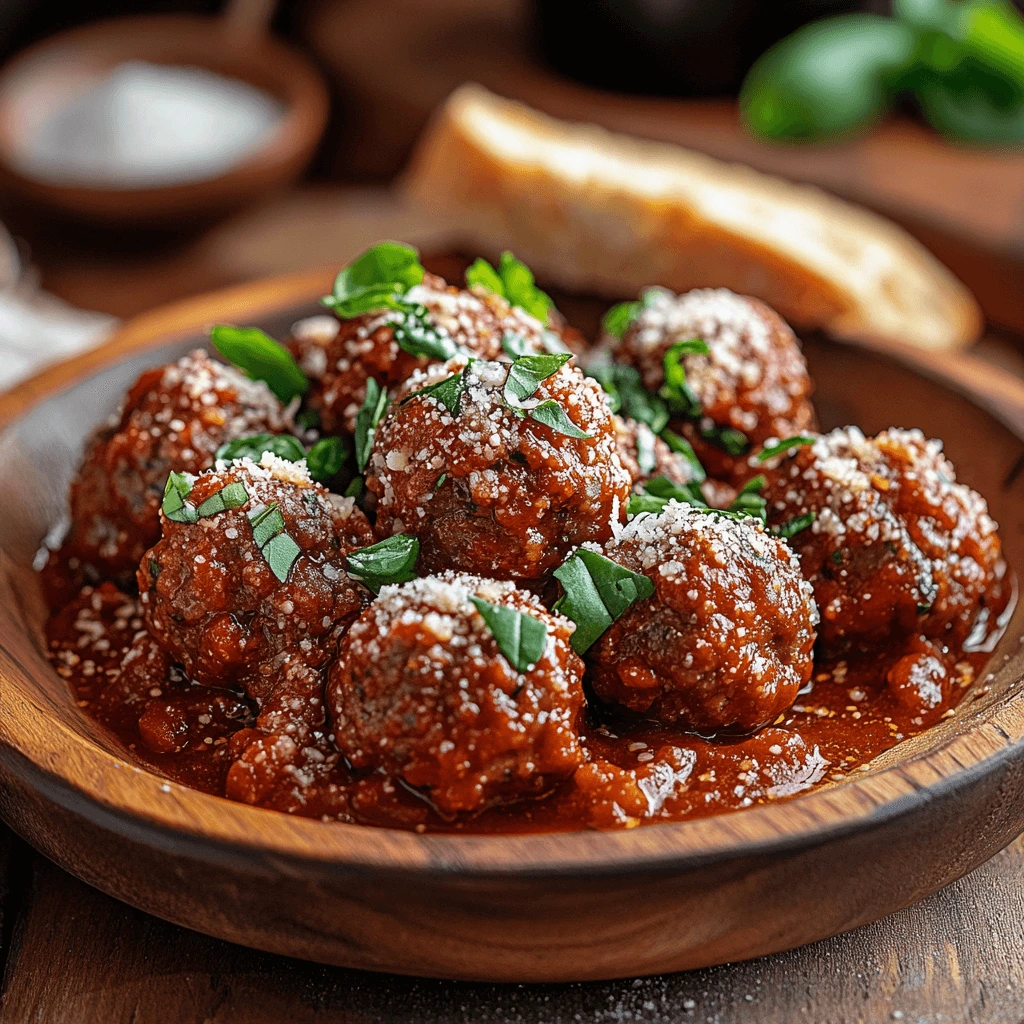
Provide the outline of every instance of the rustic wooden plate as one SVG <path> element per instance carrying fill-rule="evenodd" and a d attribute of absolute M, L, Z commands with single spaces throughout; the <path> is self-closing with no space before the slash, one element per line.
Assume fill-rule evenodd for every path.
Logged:
<path fill-rule="evenodd" d="M 941 887 L 984 861 L 1024 829 L 1024 610 L 1018 609 L 982 683 L 952 719 L 898 748 L 846 783 L 785 802 L 710 819 L 620 832 L 507 837 L 428 836 L 295 819 L 190 791 L 145 770 L 81 714 L 42 653 L 43 607 L 30 565 L 43 533 L 60 518 L 85 433 L 112 408 L 137 372 L 201 342 L 203 325 L 215 320 L 256 322 L 273 334 L 309 310 L 331 280 L 324 272 L 251 285 L 162 310 L 130 324 L 104 349 L 52 369 L 0 400 L 0 523 L 0 815 L 59 865 L 118 898 L 177 923 L 247 945 L 339 965 L 456 978 L 534 981 L 607 978 L 708 965 L 794 947 L 878 918 Z M 985 494 L 1000 522 L 1010 564 L 1024 566 L 1024 386 L 976 360 L 879 353 L 811 340 L 806 345 L 826 426 L 855 421 L 870 433 L 896 422 L 943 437 L 964 478 Z"/>

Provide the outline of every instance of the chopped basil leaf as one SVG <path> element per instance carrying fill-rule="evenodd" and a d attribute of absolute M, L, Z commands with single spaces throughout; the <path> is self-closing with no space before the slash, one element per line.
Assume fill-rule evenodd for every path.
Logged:
<path fill-rule="evenodd" d="M 575 622 L 577 627 L 571 638 L 572 647 L 580 654 L 584 654 L 633 603 L 650 597 L 654 592 L 654 584 L 648 577 L 632 572 L 598 553 L 580 548 L 553 573 L 562 585 L 564 595 L 554 604 L 554 609 Z"/>
<path fill-rule="evenodd" d="M 635 368 L 622 364 L 612 363 L 590 368 L 585 372 L 598 381 L 607 394 L 612 411 L 645 424 L 656 434 L 662 433 L 668 422 L 669 414 L 665 402 L 658 396 L 646 390 L 643 386 L 639 372 Z"/>
<path fill-rule="evenodd" d="M 349 497 L 357 499 L 362 495 L 365 488 L 365 483 L 362 476 L 355 476 L 347 487 L 344 493 L 344 497 Z"/>
<path fill-rule="evenodd" d="M 433 360 L 446 361 L 461 351 L 460 346 L 441 328 L 432 323 L 429 318 L 429 310 L 424 306 L 419 304 L 401 303 L 401 309 L 404 315 L 402 322 L 396 322 L 393 326 L 393 337 L 401 349 L 414 356 Z"/>
<path fill-rule="evenodd" d="M 659 514 L 668 503 L 669 499 L 654 496 L 650 494 L 630 494 L 627 504 L 627 515 L 634 516 L 644 513 Z"/>
<path fill-rule="evenodd" d="M 377 310 L 401 308 L 398 297 L 422 281 L 425 273 L 416 249 L 396 242 L 382 242 L 366 251 L 342 270 L 336 278 L 332 295 L 326 297 L 321 301 L 344 320 Z"/>
<path fill-rule="evenodd" d="M 249 497 L 244 485 L 239 482 L 233 482 L 220 489 L 202 502 L 197 509 L 197 514 L 199 518 L 211 516 L 226 510 L 235 509 L 246 503 Z"/>
<path fill-rule="evenodd" d="M 258 328 L 241 328 L 219 324 L 211 329 L 211 341 L 215 349 L 230 362 L 244 371 L 250 379 L 263 381 L 282 403 L 286 404 L 307 391 L 308 383 L 307 378 L 286 348 Z"/>
<path fill-rule="evenodd" d="M 758 462 L 764 462 L 792 448 L 815 444 L 816 439 L 812 437 L 804 435 L 796 435 L 783 440 L 776 444 L 766 448 L 757 456 Z"/>
<path fill-rule="evenodd" d="M 287 581 L 290 570 L 301 553 L 299 546 L 287 533 L 280 533 L 270 539 L 262 549 L 262 553 L 275 576 L 283 583 Z"/>
<path fill-rule="evenodd" d="M 780 525 L 771 529 L 772 533 L 784 539 L 788 539 L 812 525 L 816 518 L 816 512 L 809 512 L 800 516 L 795 517 Z M 837 564 L 842 560 L 841 552 L 837 551 L 831 556 Z"/>
<path fill-rule="evenodd" d="M 266 506 L 261 505 L 249 510 L 248 518 L 252 528 L 254 540 L 258 548 L 262 549 L 272 538 L 285 530 L 285 523 L 277 502 Z"/>
<path fill-rule="evenodd" d="M 376 429 L 387 409 L 389 402 L 387 391 L 381 387 L 373 377 L 367 379 L 366 395 L 362 406 L 356 416 L 354 441 L 357 465 L 360 472 L 366 469 L 372 448 Z"/>
<path fill-rule="evenodd" d="M 267 433 L 261 433 L 256 435 L 236 439 L 223 445 L 216 451 L 215 459 L 228 462 L 236 459 L 247 458 L 258 463 L 264 452 L 268 451 L 281 458 L 294 462 L 304 457 L 305 449 L 301 442 L 290 434 L 275 435 Z"/>
<path fill-rule="evenodd" d="M 728 454 L 734 456 L 742 455 L 749 449 L 750 443 L 746 436 L 736 429 L 715 424 L 710 427 L 700 427 L 699 431 L 702 438 L 722 449 Z"/>
<path fill-rule="evenodd" d="M 313 445 L 305 455 L 307 467 L 314 480 L 321 481 L 327 480 L 337 474 L 348 454 L 339 437 L 324 437 Z"/>
<path fill-rule="evenodd" d="M 706 472 L 692 446 L 685 438 L 668 429 L 664 429 L 660 436 L 672 451 L 685 459 L 689 463 L 694 481 L 698 483 L 706 480 Z"/>
<path fill-rule="evenodd" d="M 520 673 L 531 671 L 543 655 L 546 647 L 548 633 L 546 624 L 533 616 L 504 605 L 495 605 L 472 595 L 470 599 L 491 631 L 500 650 L 515 670 Z"/>
<path fill-rule="evenodd" d="M 402 401 L 403 405 L 415 398 L 431 397 L 445 406 L 455 418 L 459 415 L 461 408 L 461 402 L 465 387 L 465 368 L 454 375 L 407 395 Z"/>
<path fill-rule="evenodd" d="M 484 259 L 477 259 L 466 272 L 466 282 L 468 287 L 480 286 L 503 297 L 513 306 L 517 306 L 543 323 L 547 323 L 548 313 L 554 304 L 548 295 L 535 286 L 533 273 L 510 252 L 504 251 L 501 256 L 497 271 Z"/>
<path fill-rule="evenodd" d="M 589 439 L 593 436 L 579 429 L 569 418 L 561 406 L 554 399 L 549 399 L 530 410 L 528 414 L 531 419 L 546 426 L 557 433 L 577 439 Z"/>
<path fill-rule="evenodd" d="M 663 358 L 664 382 L 659 391 L 660 396 L 666 401 L 671 412 L 692 418 L 701 415 L 701 404 L 687 383 L 683 358 L 687 354 L 707 354 L 709 350 L 705 342 L 698 338 L 677 341 L 669 347 Z"/>
<path fill-rule="evenodd" d="M 154 582 L 158 579 L 161 571 L 161 568 L 158 562 L 151 557 L 148 561 L 148 568 L 150 576 Z"/>
<path fill-rule="evenodd" d="M 766 482 L 764 475 L 758 475 L 745 484 L 737 496 L 729 505 L 727 511 L 735 512 L 757 518 L 764 522 L 766 518 L 766 500 L 760 493 Z"/>
<path fill-rule="evenodd" d="M 636 432 L 636 453 L 638 467 L 642 475 L 647 476 L 657 467 L 657 457 L 655 444 L 656 438 L 652 431 L 645 424 L 640 424 Z"/>
<path fill-rule="evenodd" d="M 833 562 L 838 565 L 842 563 L 843 556 L 841 549 L 837 549 L 833 551 L 830 557 Z"/>
<path fill-rule="evenodd" d="M 528 340 L 521 335 L 511 332 L 505 332 L 502 339 L 502 349 L 510 358 L 515 359 L 532 354 L 534 350 Z"/>
<path fill-rule="evenodd" d="M 707 507 L 698 482 L 679 485 L 664 477 L 657 477 L 647 482 L 643 487 L 646 493 L 668 500 L 676 500 L 684 503 Z"/>
<path fill-rule="evenodd" d="M 641 310 L 643 305 L 638 301 L 625 301 L 612 306 L 606 313 L 602 320 L 602 326 L 605 332 L 618 339 L 622 338 Z"/>
<path fill-rule="evenodd" d="M 171 471 L 168 478 L 162 500 L 161 509 L 166 518 L 174 522 L 183 523 L 195 523 L 198 518 L 198 513 L 194 506 L 186 502 L 192 488 L 192 478 L 187 474 Z"/>
<path fill-rule="evenodd" d="M 572 358 L 571 354 L 545 354 L 543 355 L 526 355 L 515 358 L 509 368 L 503 392 L 504 401 L 513 407 L 530 398 L 535 394 L 541 382 L 553 376 Z"/>
<path fill-rule="evenodd" d="M 315 429 L 319 428 L 320 422 L 320 414 L 316 409 L 310 408 L 306 408 L 299 411 L 295 416 L 295 421 L 298 426 L 304 429 Z"/>
<path fill-rule="evenodd" d="M 433 490 L 436 493 L 441 487 L 444 483 L 447 478 L 447 473 L 442 473 L 438 478 L 434 485 Z"/>
<path fill-rule="evenodd" d="M 351 552 L 347 557 L 348 574 L 377 594 L 384 585 L 403 583 L 416 578 L 415 566 L 420 552 L 420 543 L 416 538 L 406 534 L 400 534 L 388 538 L 376 544 Z"/>

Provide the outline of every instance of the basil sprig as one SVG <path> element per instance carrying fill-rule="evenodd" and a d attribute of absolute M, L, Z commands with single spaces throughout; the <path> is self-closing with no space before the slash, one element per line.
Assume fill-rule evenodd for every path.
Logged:
<path fill-rule="evenodd" d="M 516 671 L 520 673 L 531 671 L 543 655 L 546 647 L 548 631 L 545 623 L 531 615 L 505 605 L 496 605 L 471 595 L 470 600 L 489 628 L 501 652 Z"/>
<path fill-rule="evenodd" d="M 373 377 L 367 379 L 366 395 L 362 406 L 356 416 L 354 440 L 357 467 L 361 473 L 366 469 L 372 448 L 376 429 L 388 409 L 389 399 L 386 389 L 382 388 Z"/>
<path fill-rule="evenodd" d="M 382 242 L 369 249 L 345 267 L 336 277 L 332 294 L 322 299 L 322 303 L 345 320 L 369 312 L 388 309 L 402 309 L 400 297 L 412 287 L 422 282 L 425 272 L 416 249 L 398 242 Z"/>
<path fill-rule="evenodd" d="M 513 306 L 517 306 L 533 316 L 543 324 L 547 324 L 548 314 L 554 304 L 550 297 L 536 286 L 532 272 L 508 250 L 501 255 L 497 269 L 480 257 L 466 270 L 465 279 L 468 287 L 482 287 L 503 297 Z"/>
<path fill-rule="evenodd" d="M 246 457 L 258 463 L 266 451 L 288 461 L 295 462 L 305 459 L 311 478 L 320 481 L 328 480 L 338 472 L 348 454 L 340 438 L 326 437 L 318 441 L 307 451 L 299 439 L 289 434 L 273 435 L 267 432 L 231 441 L 221 446 L 216 453 L 216 460 L 230 461 Z"/>
<path fill-rule="evenodd" d="M 553 608 L 575 622 L 577 627 L 571 638 L 572 647 L 582 656 L 634 603 L 654 595 L 654 584 L 647 576 L 633 572 L 600 554 L 581 547 L 552 574 L 561 582 L 563 593 Z"/>
<path fill-rule="evenodd" d="M 225 325 L 217 325 L 212 328 L 210 335 L 213 346 L 223 357 L 243 371 L 250 379 L 264 382 L 282 403 L 287 404 L 308 390 L 308 381 L 305 375 L 286 348 L 257 327 L 242 328 Z"/>
<path fill-rule="evenodd" d="M 420 553 L 420 543 L 415 537 L 405 534 L 399 534 L 367 547 L 351 552 L 347 557 L 347 567 L 349 575 L 377 594 L 384 585 L 399 584 L 416 578 L 415 566 Z"/>
<path fill-rule="evenodd" d="M 815 444 L 816 438 L 805 435 L 796 435 L 779 441 L 777 444 L 764 448 L 757 456 L 758 461 L 762 463 L 793 448 Z"/>
<path fill-rule="evenodd" d="M 260 505 L 250 510 L 247 516 L 252 528 L 254 541 L 274 574 L 281 583 L 286 582 L 291 568 L 301 553 L 299 546 L 285 531 L 285 522 L 279 507 L 276 502 L 266 506 Z"/>

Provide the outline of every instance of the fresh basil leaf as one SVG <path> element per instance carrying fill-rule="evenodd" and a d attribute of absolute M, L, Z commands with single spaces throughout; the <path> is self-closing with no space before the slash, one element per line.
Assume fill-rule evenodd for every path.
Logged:
<path fill-rule="evenodd" d="M 215 349 L 230 362 L 242 370 L 250 379 L 264 382 L 282 403 L 287 404 L 308 390 L 308 381 L 305 375 L 286 348 L 258 328 L 241 328 L 225 325 L 216 325 L 211 330 L 211 341 Z"/>
<path fill-rule="evenodd" d="M 371 311 L 402 308 L 398 298 L 423 280 L 425 271 L 420 262 L 417 250 L 404 244 L 393 242 L 382 242 L 368 250 L 343 269 L 336 278 L 332 295 L 324 298 L 322 303 L 333 310 L 340 318 L 348 319 Z"/>
<path fill-rule="evenodd" d="M 815 444 L 816 438 L 805 435 L 797 435 L 782 440 L 776 444 L 765 448 L 757 457 L 758 461 L 762 463 L 792 448 Z"/>
<path fill-rule="evenodd" d="M 643 305 L 638 301 L 626 301 L 614 305 L 607 311 L 602 320 L 603 330 L 608 334 L 618 339 L 622 338 L 632 323 L 640 313 Z"/>
<path fill-rule="evenodd" d="M 514 359 L 533 354 L 534 350 L 529 341 L 521 335 L 513 332 L 505 332 L 502 339 L 502 349 L 510 358 Z"/>
<path fill-rule="evenodd" d="M 365 489 L 365 483 L 362 476 L 355 476 L 347 487 L 344 493 L 344 497 L 349 497 L 356 499 L 361 497 Z"/>
<path fill-rule="evenodd" d="M 650 494 L 630 494 L 627 504 L 627 516 L 635 516 L 643 513 L 660 514 L 668 503 L 669 499 L 654 496 Z"/>
<path fill-rule="evenodd" d="M 702 339 L 692 338 L 673 343 L 664 354 L 663 360 L 664 382 L 659 391 L 660 396 L 666 401 L 672 413 L 689 417 L 699 416 L 701 412 L 701 404 L 687 383 L 683 357 L 690 354 L 707 354 L 709 350 L 707 345 Z"/>
<path fill-rule="evenodd" d="M 477 259 L 466 272 L 466 282 L 469 287 L 479 286 L 502 296 L 512 305 L 520 308 L 545 324 L 553 304 L 549 296 L 535 286 L 533 273 L 509 251 L 502 253 L 497 271 L 484 259 Z"/>
<path fill-rule="evenodd" d="M 657 477 L 647 482 L 644 486 L 644 492 L 666 500 L 676 500 L 683 503 L 704 507 L 708 504 L 704 500 L 699 484 L 696 482 L 680 485 L 664 477 Z"/>
<path fill-rule="evenodd" d="M 320 425 L 320 413 L 315 409 L 308 407 L 299 411 L 295 416 L 295 421 L 298 426 L 304 429 L 317 429 Z"/>
<path fill-rule="evenodd" d="M 548 633 L 546 624 L 533 616 L 504 605 L 495 605 L 472 595 L 470 600 L 490 629 L 501 652 L 517 672 L 524 673 L 532 670 L 543 655 L 546 647 Z"/>
<path fill-rule="evenodd" d="M 283 583 L 287 582 L 290 569 L 301 554 L 301 550 L 296 542 L 286 533 L 280 533 L 270 539 L 262 549 L 262 553 L 275 576 Z"/>
<path fill-rule="evenodd" d="M 552 399 L 548 399 L 527 412 L 531 419 L 546 426 L 555 432 L 570 437 L 580 439 L 589 439 L 593 436 L 579 429 L 569 418 L 559 403 Z"/>
<path fill-rule="evenodd" d="M 227 485 L 205 499 L 197 508 L 197 517 L 202 518 L 211 516 L 224 511 L 237 508 L 245 504 L 250 497 L 243 484 L 239 482 L 234 482 Z"/>
<path fill-rule="evenodd" d="M 305 454 L 306 463 L 310 474 L 315 481 L 326 481 L 338 473 L 348 454 L 339 437 L 325 437 L 316 442 Z"/>
<path fill-rule="evenodd" d="M 151 557 L 148 561 L 148 569 L 152 580 L 155 583 L 159 576 L 161 571 L 161 568 L 158 562 Z"/>
<path fill-rule="evenodd" d="M 674 453 L 678 454 L 689 463 L 694 481 L 698 483 L 703 482 L 706 478 L 706 472 L 691 444 L 683 437 L 668 429 L 664 429 L 660 435 L 662 439 Z"/>
<path fill-rule="evenodd" d="M 347 567 L 349 575 L 377 594 L 384 585 L 405 583 L 417 577 L 415 569 L 420 550 L 420 543 L 416 538 L 406 534 L 399 534 L 367 547 L 351 552 L 347 557 Z"/>
<path fill-rule="evenodd" d="M 429 317 L 429 311 L 425 306 L 418 304 L 401 303 L 401 308 L 404 319 L 393 324 L 393 337 L 402 350 L 417 357 L 441 361 L 446 361 L 462 351 L 459 345 L 441 328 L 432 323 Z"/>
<path fill-rule="evenodd" d="M 214 459 L 229 462 L 236 459 L 247 458 L 258 463 L 262 457 L 263 453 L 268 451 L 281 458 L 295 463 L 305 456 L 305 448 L 299 440 L 290 434 L 277 435 L 266 433 L 261 433 L 256 435 L 240 438 L 230 441 L 218 448 Z"/>
<path fill-rule="evenodd" d="M 750 442 L 744 434 L 734 428 L 715 424 L 710 427 L 700 427 L 699 432 L 702 438 L 720 448 L 730 455 L 735 456 L 743 455 L 750 448 Z"/>
<path fill-rule="evenodd" d="M 763 522 L 766 520 L 766 500 L 760 493 L 766 483 L 764 475 L 758 475 L 746 483 L 728 507 L 727 511 L 739 513 L 759 519 Z"/>
<path fill-rule="evenodd" d="M 195 507 L 186 501 L 192 489 L 193 479 L 187 474 L 171 471 L 165 486 L 161 507 L 163 513 L 168 520 L 180 523 L 195 523 L 198 518 L 198 513 Z"/>
<path fill-rule="evenodd" d="M 453 417 L 457 417 L 461 410 L 461 402 L 465 389 L 465 378 L 466 368 L 457 373 L 434 384 L 411 393 L 402 400 L 403 405 L 415 398 L 432 397 L 446 407 Z"/>
<path fill-rule="evenodd" d="M 577 627 L 571 638 L 572 647 L 582 656 L 627 609 L 637 602 L 648 598 L 654 594 L 654 584 L 647 576 L 633 572 L 600 554 L 581 547 L 552 574 L 561 582 L 563 593 L 553 608 L 575 622 Z"/>
<path fill-rule="evenodd" d="M 617 363 L 612 363 L 589 368 L 585 372 L 599 382 L 607 395 L 612 411 L 645 424 L 656 434 L 662 433 L 668 422 L 669 414 L 665 403 L 659 396 L 645 390 L 639 372 L 633 367 Z"/>
<path fill-rule="evenodd" d="M 367 379 L 366 395 L 362 406 L 356 416 L 354 442 L 357 465 L 360 472 L 364 471 L 369 460 L 373 444 L 376 428 L 385 414 L 389 403 L 389 399 L 386 389 L 382 388 L 373 377 Z"/>
<path fill-rule="evenodd" d="M 258 548 L 262 549 L 273 537 L 282 533 L 285 529 L 285 522 L 277 502 L 266 506 L 260 505 L 255 507 L 248 512 L 247 517 L 252 527 L 254 540 Z"/>
<path fill-rule="evenodd" d="M 784 523 L 770 529 L 772 533 L 784 539 L 788 539 L 812 525 L 816 518 L 816 513 L 812 511 L 793 518 Z M 832 559 L 836 564 L 840 564 L 842 560 L 841 552 L 837 551 L 833 552 Z"/>
<path fill-rule="evenodd" d="M 504 387 L 503 396 L 506 403 L 514 407 L 535 394 L 541 382 L 551 377 L 573 357 L 569 354 L 546 354 L 542 355 L 526 355 L 516 358 L 509 367 L 508 373 Z"/>

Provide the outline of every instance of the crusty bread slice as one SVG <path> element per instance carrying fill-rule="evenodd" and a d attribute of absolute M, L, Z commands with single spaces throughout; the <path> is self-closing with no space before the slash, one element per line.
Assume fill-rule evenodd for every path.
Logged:
<path fill-rule="evenodd" d="M 798 328 L 826 330 L 835 336 L 947 349 L 970 344 L 981 330 L 980 310 L 968 290 L 920 244 L 888 220 L 811 187 L 796 184 L 674 146 L 615 134 L 595 126 L 560 121 L 469 84 L 454 92 L 421 139 L 404 182 L 413 198 L 447 219 L 463 241 L 489 253 L 508 247 L 551 284 L 614 298 L 633 297 L 644 285 L 659 284 L 677 291 L 716 285 L 763 299 Z"/>

